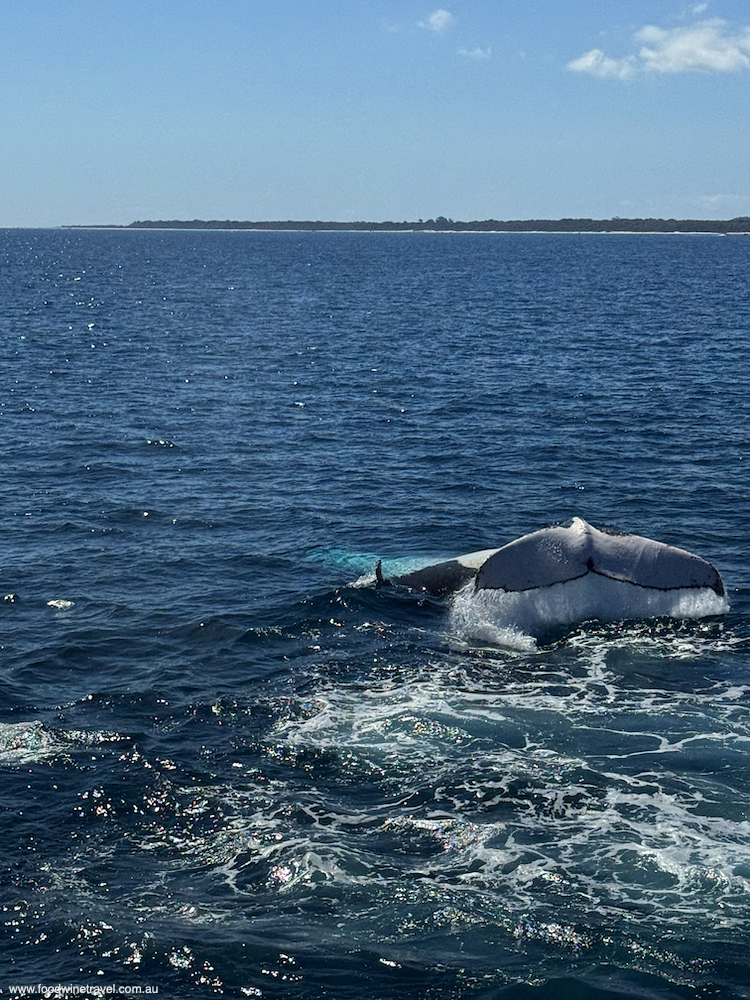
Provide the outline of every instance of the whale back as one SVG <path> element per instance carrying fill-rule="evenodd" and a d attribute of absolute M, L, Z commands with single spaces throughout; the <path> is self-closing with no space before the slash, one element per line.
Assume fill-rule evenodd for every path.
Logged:
<path fill-rule="evenodd" d="M 425 592 L 437 597 L 442 597 L 455 592 L 476 576 L 478 570 L 498 549 L 489 549 L 471 553 L 421 568 L 394 578 L 392 582 Z"/>

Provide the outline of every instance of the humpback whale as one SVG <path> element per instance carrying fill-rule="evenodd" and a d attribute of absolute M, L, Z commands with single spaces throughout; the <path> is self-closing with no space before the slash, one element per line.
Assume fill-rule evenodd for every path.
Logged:
<path fill-rule="evenodd" d="M 528 534 L 500 548 L 473 552 L 385 580 L 379 563 L 375 575 L 379 584 L 393 583 L 439 597 L 460 593 L 462 599 L 479 600 L 503 625 L 537 628 L 592 619 L 611 620 L 659 616 L 700 617 L 727 611 L 728 605 L 721 576 L 713 565 L 688 551 L 645 537 L 597 529 L 578 516 L 569 521 Z"/>

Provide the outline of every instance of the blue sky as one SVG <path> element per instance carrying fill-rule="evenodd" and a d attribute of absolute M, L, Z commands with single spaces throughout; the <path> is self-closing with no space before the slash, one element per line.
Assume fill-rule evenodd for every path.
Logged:
<path fill-rule="evenodd" d="M 445 216 L 456 219 L 644 216 L 722 218 L 750 215 L 750 5 L 747 1 L 611 0 L 445 0 L 444 4 L 404 0 L 5 0 L 0 36 L 0 226 L 125 223 L 156 218 L 404 220 Z"/>

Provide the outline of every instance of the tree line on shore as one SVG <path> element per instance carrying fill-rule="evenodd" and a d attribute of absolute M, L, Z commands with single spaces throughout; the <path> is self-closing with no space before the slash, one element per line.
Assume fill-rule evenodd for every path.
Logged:
<path fill-rule="evenodd" d="M 672 233 L 676 232 L 705 233 L 750 233 L 750 217 L 740 217 L 728 220 L 633 218 L 615 218 L 604 220 L 585 218 L 564 218 L 555 220 L 535 219 L 502 221 L 491 219 L 479 221 L 456 221 L 441 216 L 435 219 L 398 222 L 389 222 L 283 221 L 183 220 L 135 221 L 126 226 L 105 228 L 146 229 L 211 229 L 321 231 L 390 231 L 491 232 L 617 232 Z"/>

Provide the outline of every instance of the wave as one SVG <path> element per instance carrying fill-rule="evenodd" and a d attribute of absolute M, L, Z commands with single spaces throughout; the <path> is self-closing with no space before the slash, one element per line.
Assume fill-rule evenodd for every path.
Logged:
<path fill-rule="evenodd" d="M 0 764 L 7 765 L 25 764 L 54 758 L 60 755 L 128 741 L 130 737 L 114 732 L 100 731 L 96 732 L 65 730 L 50 727 L 39 720 L 17 723 L 0 723 Z"/>

